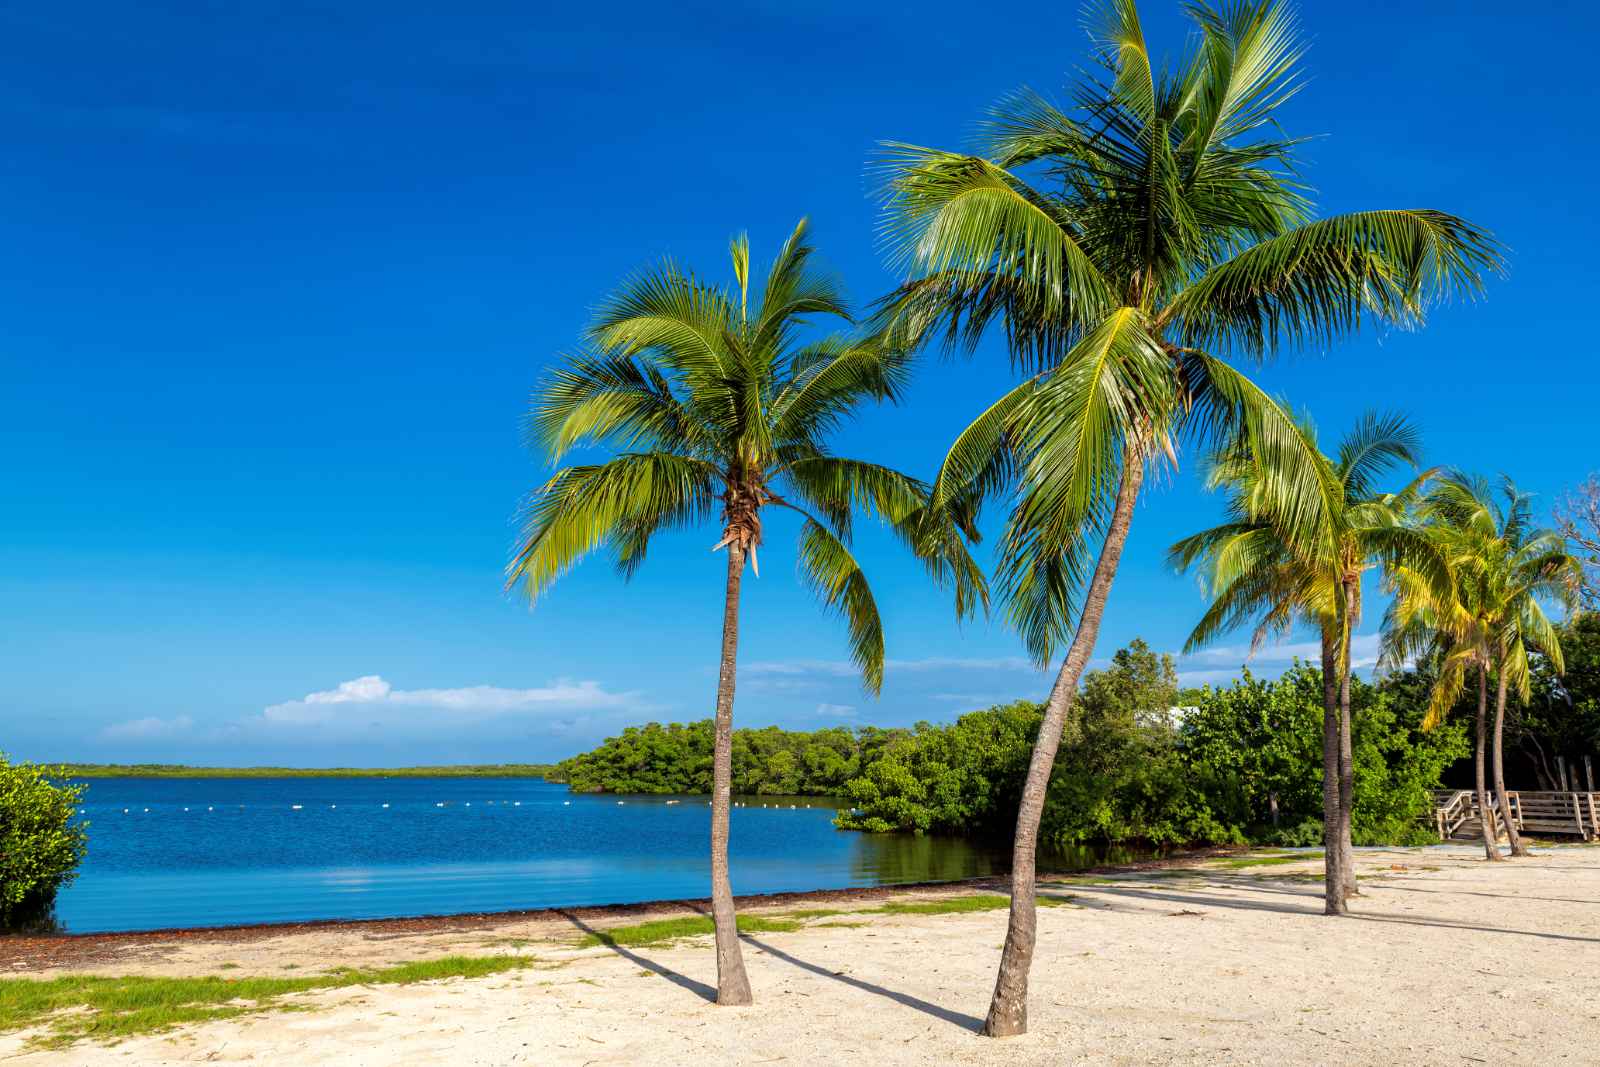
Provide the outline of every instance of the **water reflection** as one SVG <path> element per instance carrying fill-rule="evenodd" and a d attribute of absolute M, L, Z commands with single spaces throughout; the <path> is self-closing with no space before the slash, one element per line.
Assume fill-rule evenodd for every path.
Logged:
<path fill-rule="evenodd" d="M 533 779 L 113 779 L 93 782 L 85 813 L 91 824 L 89 853 L 78 880 L 62 893 L 57 911 L 64 926 L 75 932 L 533 909 L 704 897 L 708 886 L 709 823 L 705 796 L 585 796 Z M 948 837 L 860 834 L 833 827 L 837 799 L 755 795 L 737 798 L 732 823 L 731 868 L 736 893 L 758 894 L 962 879 L 1005 874 L 1010 850 Z M 1040 856 L 1041 869 L 1064 870 L 1141 857 L 1129 850 L 1082 849 Z"/>

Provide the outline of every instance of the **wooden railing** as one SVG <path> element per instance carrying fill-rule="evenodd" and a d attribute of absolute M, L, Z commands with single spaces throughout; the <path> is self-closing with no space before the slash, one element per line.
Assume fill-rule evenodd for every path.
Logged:
<path fill-rule="evenodd" d="M 1600 792 L 1508 791 L 1506 796 L 1512 819 L 1519 831 L 1576 836 L 1588 841 L 1600 839 Z M 1435 824 L 1441 840 L 1480 835 L 1481 831 L 1476 791 L 1471 790 L 1436 791 Z M 1495 793 L 1490 790 L 1488 794 L 1492 824 L 1498 825 L 1501 815 Z"/>

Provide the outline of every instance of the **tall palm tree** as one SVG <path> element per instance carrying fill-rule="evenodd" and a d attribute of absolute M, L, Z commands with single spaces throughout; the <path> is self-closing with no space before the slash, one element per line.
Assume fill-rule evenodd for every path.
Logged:
<path fill-rule="evenodd" d="M 1081 85 L 1070 113 L 1027 91 L 995 107 L 980 155 L 897 144 L 889 147 L 886 236 L 909 277 L 880 310 L 889 328 L 973 346 L 996 320 L 1004 325 L 1014 362 L 1028 374 L 957 438 L 933 485 L 933 506 L 961 505 L 1016 488 L 999 551 L 999 583 L 1007 613 L 1040 663 L 1071 639 L 1049 699 L 1020 802 L 1014 848 L 1010 924 L 984 1032 L 1002 1036 L 1026 1030 L 1026 989 L 1035 936 L 1035 856 L 1039 816 L 1066 713 L 1090 655 L 1149 463 L 1174 458 L 1177 441 L 1241 436 L 1267 469 L 1300 478 L 1316 466 L 1278 461 L 1306 446 L 1291 417 L 1222 357 L 1226 352 L 1254 359 L 1295 344 L 1335 340 L 1369 319 L 1414 326 L 1430 300 L 1475 288 L 1499 259 L 1490 236 L 1461 218 L 1429 209 L 1361 212 L 1316 220 L 1292 167 L 1297 142 L 1280 136 L 1274 114 L 1295 89 L 1300 45 L 1288 7 L 1278 0 L 1189 8 L 1198 28 L 1195 51 L 1174 69 L 1152 67 L 1133 0 L 1110 0 L 1092 31 L 1106 77 Z M 1284 487 L 1290 511 L 1312 513 L 1337 506 L 1338 488 L 1326 480 Z M 1290 530 L 1316 530 L 1318 523 L 1295 521 Z"/>
<path fill-rule="evenodd" d="M 848 320 L 849 311 L 834 279 L 813 269 L 803 219 L 779 253 L 753 306 L 748 241 L 743 236 L 731 242 L 734 290 L 707 285 L 669 262 L 634 276 L 602 304 L 588 334 L 589 350 L 556 366 L 535 396 L 530 417 L 531 432 L 555 463 L 577 445 L 599 446 L 613 453 L 602 463 L 563 466 L 533 495 L 526 508 L 524 531 L 508 573 L 534 599 L 589 551 L 608 543 L 624 576 L 632 576 L 656 533 L 716 521 L 716 549 L 727 550 L 722 644 L 716 701 L 711 838 L 712 893 L 720 1004 L 749 1004 L 752 998 L 740 951 L 728 867 L 732 724 L 741 581 L 747 559 L 755 572 L 764 516 L 775 507 L 800 514 L 798 565 L 825 605 L 844 615 L 852 657 L 873 693 L 881 687 L 885 656 L 880 616 L 866 578 L 849 548 L 852 517 L 858 511 L 879 517 L 917 548 L 937 577 L 953 580 L 960 612 L 986 596 L 983 579 L 955 531 L 932 529 L 924 484 L 888 468 L 831 454 L 825 438 L 866 402 L 898 398 L 909 372 L 909 356 L 876 340 L 834 335 L 803 343 L 798 330 L 813 315 Z"/>
<path fill-rule="evenodd" d="M 1453 576 L 1447 594 L 1406 567 L 1396 570 L 1391 581 L 1396 593 L 1389 611 L 1385 659 L 1395 663 L 1426 656 L 1440 668 L 1423 727 L 1437 726 L 1461 697 L 1471 674 L 1476 674 L 1478 695 L 1474 776 L 1487 859 L 1498 860 L 1496 820 L 1504 827 L 1513 856 L 1527 856 L 1506 793 L 1503 764 L 1503 726 L 1508 691 L 1514 689 L 1524 703 L 1530 694 L 1529 648 L 1546 655 L 1558 675 L 1564 671 L 1559 634 L 1544 611 L 1541 600 L 1559 601 L 1570 612 L 1576 608 L 1583 568 L 1558 531 L 1533 528 L 1530 497 L 1503 478 L 1498 496 L 1484 480 L 1457 473 L 1441 481 L 1425 500 L 1426 530 L 1440 547 Z M 1491 810 L 1486 793 L 1485 764 L 1489 737 L 1492 741 L 1492 778 L 1498 812 Z M 1493 673 L 1497 690 L 1492 728 L 1488 722 L 1489 682 Z"/>
<path fill-rule="evenodd" d="M 1195 651 L 1241 625 L 1253 625 L 1253 646 L 1290 631 L 1297 622 L 1317 627 L 1320 637 L 1324 692 L 1325 913 L 1345 914 L 1348 897 L 1356 892 L 1351 837 L 1353 778 L 1350 732 L 1350 644 L 1362 611 L 1361 575 L 1381 563 L 1432 578 L 1444 596 L 1449 594 L 1449 571 L 1435 541 L 1406 522 L 1407 510 L 1431 472 L 1424 472 L 1398 493 L 1379 493 L 1376 481 L 1397 464 L 1418 464 L 1418 436 L 1402 417 L 1367 414 L 1341 444 L 1336 459 L 1320 454 L 1312 427 L 1303 426 L 1307 448 L 1290 460 L 1317 465 L 1313 479 L 1332 482 L 1339 490 L 1333 506 L 1310 515 L 1286 509 L 1277 496 L 1280 487 L 1301 480 L 1263 469 L 1250 454 L 1234 446 L 1215 457 L 1209 483 L 1228 492 L 1229 521 L 1179 541 L 1169 550 L 1169 560 L 1181 570 L 1201 567 L 1211 604 L 1188 638 L 1185 651 Z M 1321 524 L 1318 529 L 1292 530 L 1287 524 L 1310 520 Z"/>

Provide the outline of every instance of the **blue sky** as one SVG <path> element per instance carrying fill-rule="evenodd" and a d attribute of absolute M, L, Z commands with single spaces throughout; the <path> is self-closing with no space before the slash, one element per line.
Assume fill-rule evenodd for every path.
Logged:
<path fill-rule="evenodd" d="M 373 764 L 538 759 L 566 755 L 634 720 L 702 718 L 711 708 L 723 568 L 710 530 L 671 537 L 629 586 L 600 557 L 577 569 L 533 612 L 500 591 L 517 501 L 545 472 L 520 443 L 519 418 L 541 369 L 575 341 L 594 302 L 629 271 L 663 254 L 720 273 L 729 235 L 748 228 L 759 260 L 806 214 L 822 252 L 863 305 L 893 281 L 878 250 L 868 163 L 880 139 L 963 147 L 984 107 L 1022 84 L 1057 93 L 1088 56 L 1075 4 L 1014 5 L 1001 15 L 944 2 L 884 5 L 783 5 L 341 5 L 332 13 L 265 5 L 9 5 L 0 18 L 6 157 L 0 168 L 0 454 L 6 491 L 0 501 L 0 747 L 26 758 Z M 1330 438 L 1370 406 L 1406 410 L 1423 429 L 1429 460 L 1513 475 L 1547 505 L 1594 467 L 1592 277 L 1595 86 L 1590 51 L 1600 20 L 1585 4 L 1550 5 L 1536 23 L 1489 3 L 1304 5 L 1308 84 L 1284 114 L 1290 133 L 1321 135 L 1304 153 L 1323 210 L 1431 205 L 1490 226 L 1510 249 L 1511 272 L 1474 305 L 1442 308 L 1424 333 L 1377 333 L 1266 366 L 1259 378 L 1309 410 Z M 794 578 L 791 531 L 777 524 L 747 594 L 737 720 L 747 725 L 901 724 L 1046 691 L 1003 626 L 953 622 L 947 603 L 883 536 L 859 538 L 887 625 L 891 665 L 882 699 L 869 700 L 846 668 L 841 625 L 819 613 Z M 1164 546 L 1218 515 L 1187 469 L 1154 485 L 1140 509 L 1100 644 L 1102 657 L 1135 636 L 1175 649 L 1202 607 L 1194 583 L 1164 570 Z M 926 474 L 948 440 L 1007 377 L 1003 350 L 991 343 L 973 361 L 930 359 L 907 402 L 843 433 L 839 448 Z M 1185 32 L 1174 4 L 1150 2 L 1144 16 L 1154 52 L 1176 53 Z M 1238 645 L 1181 663 L 1191 681 L 1234 671 Z M 1279 670 L 1291 648 L 1261 655 L 1260 670 Z M 1538 48 L 1509 60 L 1508 42 L 1532 39 Z"/>

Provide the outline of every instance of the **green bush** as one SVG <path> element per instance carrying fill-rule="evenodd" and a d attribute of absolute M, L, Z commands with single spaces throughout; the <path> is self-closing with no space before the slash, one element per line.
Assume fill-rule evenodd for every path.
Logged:
<path fill-rule="evenodd" d="M 1108 669 L 1088 673 L 1064 729 L 1041 821 L 1040 841 L 1059 847 L 1088 843 L 1142 842 L 1160 845 L 1268 841 L 1289 846 L 1321 843 L 1322 695 L 1320 671 L 1301 663 L 1271 682 L 1246 675 L 1229 687 L 1179 693 L 1170 660 L 1137 641 L 1114 656 Z M 912 733 L 892 740 L 848 787 L 854 807 L 836 818 L 840 827 L 867 831 L 965 834 L 999 843 L 1009 838 L 1042 707 L 1024 702 L 969 713 L 948 726 L 919 725 Z M 1424 820 L 1442 772 L 1469 751 L 1463 724 L 1455 721 L 1423 734 L 1420 690 L 1403 675 L 1378 686 L 1352 681 L 1353 757 L 1356 795 L 1352 832 L 1356 844 L 1410 844 L 1432 839 Z M 1187 714 L 1172 710 L 1181 698 L 1190 703 Z"/>
<path fill-rule="evenodd" d="M 1197 710 L 1186 718 L 1183 731 L 1186 756 L 1196 776 L 1213 784 L 1207 791 L 1220 818 L 1257 840 L 1304 844 L 1320 844 L 1320 828 L 1315 840 L 1306 840 L 1299 824 L 1321 821 L 1322 680 L 1319 669 L 1299 663 L 1273 682 L 1246 675 L 1229 687 L 1201 691 Z M 1431 793 L 1445 769 L 1470 751 L 1463 724 L 1456 720 L 1424 734 L 1420 728 L 1424 707 L 1403 675 L 1375 686 L 1353 677 L 1351 689 L 1352 748 L 1355 795 L 1351 834 L 1356 844 L 1412 844 L 1434 839 L 1422 820 L 1432 807 Z M 1278 798 L 1278 827 L 1270 824 L 1271 795 Z"/>
<path fill-rule="evenodd" d="M 86 850 L 86 823 L 73 820 L 85 786 L 66 783 L 64 770 L 30 763 L 12 763 L 0 752 L 0 930 L 15 931 L 51 927 L 56 893 L 73 878 Z"/>
<path fill-rule="evenodd" d="M 1183 756 L 1180 729 L 1172 713 L 1178 690 L 1171 662 L 1138 640 L 1114 656 L 1109 669 L 1089 673 L 1066 723 L 1041 822 L 1041 841 L 1059 847 L 1091 842 L 1141 841 L 1160 844 L 1240 841 L 1240 831 L 1215 817 L 1207 794 Z M 1023 780 L 1042 718 L 1041 704 L 1020 702 L 965 714 L 948 727 L 919 724 L 911 734 L 896 740 L 848 786 L 854 808 L 835 819 L 845 829 L 963 834 L 1003 842 L 1011 835 Z"/>
<path fill-rule="evenodd" d="M 864 727 L 854 731 L 839 726 L 808 732 L 770 728 L 734 730 L 732 741 L 732 788 L 736 794 L 843 796 L 846 782 L 860 774 L 886 744 L 906 732 Z M 714 723 L 710 719 L 684 724 L 631 726 L 593 750 L 562 761 L 546 779 L 564 782 L 577 792 L 706 794 L 711 790 Z"/>

